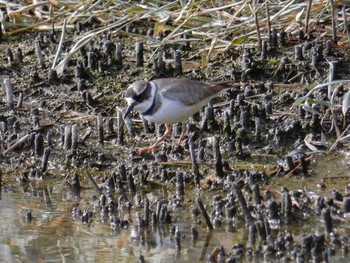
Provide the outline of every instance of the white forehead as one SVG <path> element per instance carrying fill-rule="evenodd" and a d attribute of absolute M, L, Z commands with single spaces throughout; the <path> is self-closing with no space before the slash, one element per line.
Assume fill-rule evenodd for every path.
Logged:
<path fill-rule="evenodd" d="M 126 97 L 125 100 L 126 100 L 128 105 L 130 105 L 134 103 L 136 101 L 134 99 L 130 97 Z"/>

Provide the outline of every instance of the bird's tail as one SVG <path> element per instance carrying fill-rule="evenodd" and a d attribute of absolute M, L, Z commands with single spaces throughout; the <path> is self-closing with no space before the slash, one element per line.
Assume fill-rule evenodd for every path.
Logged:
<path fill-rule="evenodd" d="M 234 81 L 226 80 L 228 81 L 221 81 L 209 83 L 211 86 L 215 87 L 219 90 L 221 91 L 225 91 L 233 89 L 238 88 L 241 86 L 241 83 L 238 83 Z"/>

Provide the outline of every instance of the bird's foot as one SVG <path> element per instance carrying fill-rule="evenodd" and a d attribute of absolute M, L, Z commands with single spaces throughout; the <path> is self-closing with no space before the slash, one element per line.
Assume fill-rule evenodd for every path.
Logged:
<path fill-rule="evenodd" d="M 141 154 L 143 152 L 147 151 L 152 153 L 153 155 L 154 151 L 154 150 L 156 146 L 152 145 L 153 146 L 145 147 L 136 147 L 135 149 L 137 154 Z"/>
<path fill-rule="evenodd" d="M 177 142 L 177 144 L 181 145 L 185 140 L 184 138 L 180 138 Z"/>
<path fill-rule="evenodd" d="M 135 151 L 139 154 L 145 151 L 151 152 L 152 154 L 154 153 L 154 149 L 167 137 L 168 137 L 171 132 L 171 129 L 170 124 L 165 124 L 166 130 L 163 136 L 152 145 L 148 147 L 141 147 L 143 148 L 136 147 Z"/>
<path fill-rule="evenodd" d="M 178 141 L 178 144 L 181 144 L 186 134 L 187 129 L 186 127 L 186 123 L 184 123 L 186 122 L 182 123 L 182 131 L 180 137 Z"/>

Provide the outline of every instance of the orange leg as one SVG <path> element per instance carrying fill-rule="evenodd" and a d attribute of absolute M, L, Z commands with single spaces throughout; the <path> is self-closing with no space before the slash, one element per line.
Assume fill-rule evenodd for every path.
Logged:
<path fill-rule="evenodd" d="M 136 148 L 136 152 L 139 154 L 145 151 L 148 151 L 153 153 L 155 148 L 164 140 L 170 135 L 171 131 L 171 124 L 165 124 L 166 129 L 164 135 L 152 145 L 147 147 L 141 147 L 143 148 L 138 147 Z"/>
<path fill-rule="evenodd" d="M 182 124 L 182 131 L 180 137 L 178 141 L 178 144 L 181 144 L 183 138 L 186 133 L 187 127 L 186 128 L 186 124 L 184 121 Z"/>

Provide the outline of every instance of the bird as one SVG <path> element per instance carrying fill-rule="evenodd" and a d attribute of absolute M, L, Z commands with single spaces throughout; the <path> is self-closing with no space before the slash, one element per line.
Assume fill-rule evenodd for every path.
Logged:
<path fill-rule="evenodd" d="M 125 95 L 125 99 L 128 105 L 124 114 L 124 119 L 128 117 L 133 110 L 140 112 L 143 117 L 149 122 L 158 124 L 165 123 L 165 133 L 153 145 L 146 147 L 136 148 L 136 152 L 139 154 L 145 151 L 153 152 L 156 147 L 171 134 L 171 124 L 176 123 L 182 123 L 182 131 L 178 143 L 180 144 L 186 132 L 186 122 L 188 118 L 197 112 L 213 98 L 217 96 L 223 90 L 232 88 L 238 84 L 231 81 L 225 81 L 210 83 L 206 83 L 201 81 L 184 78 L 162 78 L 148 81 L 144 80 L 140 80 L 133 83 L 126 89 Z"/>

